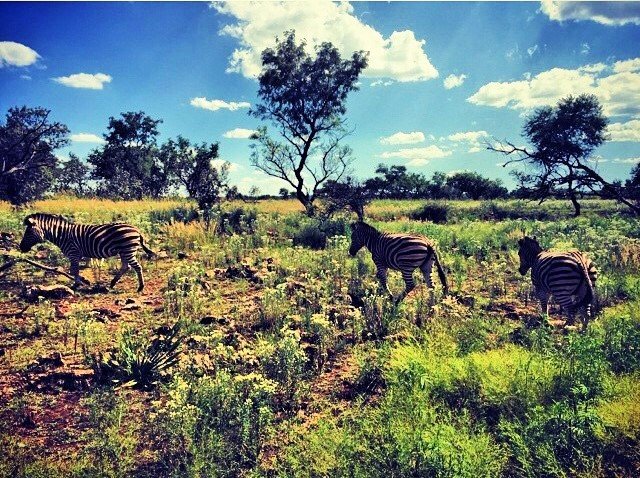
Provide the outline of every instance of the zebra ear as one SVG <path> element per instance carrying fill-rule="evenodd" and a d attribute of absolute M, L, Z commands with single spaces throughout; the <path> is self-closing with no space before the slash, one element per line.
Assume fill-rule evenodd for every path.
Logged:
<path fill-rule="evenodd" d="M 24 221 L 24 225 L 27 226 L 33 226 L 35 225 L 35 221 L 33 217 L 29 216 L 27 216 Z"/>
<path fill-rule="evenodd" d="M 532 239 L 537 242 L 537 237 L 535 236 L 534 235 Z"/>

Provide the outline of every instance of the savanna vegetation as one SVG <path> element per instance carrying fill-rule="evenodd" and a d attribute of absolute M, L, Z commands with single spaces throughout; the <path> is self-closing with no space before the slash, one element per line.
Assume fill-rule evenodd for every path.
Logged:
<path fill-rule="evenodd" d="M 25 298 L 24 287 L 67 280 L 20 263 L 0 274 L 0 475 L 16 477 L 166 477 L 261 476 L 320 477 L 638 476 L 640 465 L 640 224 L 624 205 L 602 200 L 583 200 L 581 217 L 574 218 L 570 201 L 548 201 L 542 205 L 516 200 L 478 201 L 375 200 L 365 208 L 365 218 L 381 230 L 423 233 L 436 241 L 452 292 L 446 299 L 438 288 L 432 296 L 422 283 L 397 308 L 380 295 L 369 252 L 348 257 L 348 224 L 355 216 L 338 212 L 329 219 L 308 217 L 299 200 L 228 202 L 205 223 L 198 218 L 196 203 L 184 200 L 119 201 L 55 197 L 19 210 L 0 203 L 1 254 L 11 257 L 22 234 L 24 215 L 37 211 L 63 214 L 78 222 L 126 221 L 142 229 L 157 257 L 142 262 L 148 282 L 143 295 L 135 294 L 135 275 L 129 273 L 113 291 L 87 286 L 64 299 Z M 588 253 L 598 266 L 598 314 L 585 333 L 564 326 L 556 308 L 545 318 L 532 298 L 530 278 L 518 275 L 517 241 L 524 232 L 537 235 L 544 247 L 577 248 Z M 81 273 L 94 284 L 107 284 L 119 261 L 114 259 L 88 261 Z M 69 265 L 54 246 L 44 244 L 30 256 L 51 266 Z M 400 274 L 390 273 L 390 286 L 397 294 L 403 286 Z"/>

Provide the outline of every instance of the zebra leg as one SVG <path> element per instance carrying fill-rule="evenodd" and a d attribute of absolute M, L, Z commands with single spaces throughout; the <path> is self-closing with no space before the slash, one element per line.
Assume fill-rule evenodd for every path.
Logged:
<path fill-rule="evenodd" d="M 542 289 L 538 288 L 536 288 L 535 293 L 536 297 L 539 299 L 541 306 L 542 312 L 547 318 L 548 320 L 549 316 L 549 307 L 548 303 L 549 299 L 549 293 Z"/>
<path fill-rule="evenodd" d="M 74 277 L 74 281 L 73 288 L 75 289 L 81 285 L 83 280 L 79 272 L 79 258 L 74 256 L 75 257 L 70 257 L 70 274 Z"/>
<path fill-rule="evenodd" d="M 395 302 L 397 304 L 401 302 L 415 287 L 415 283 L 413 279 L 413 270 L 403 270 L 402 273 L 403 279 L 405 283 L 405 289 Z"/>
<path fill-rule="evenodd" d="M 110 288 L 113 288 L 120 279 L 129 269 L 130 268 L 129 263 L 127 259 L 121 255 L 121 267 L 117 273 L 115 275 L 112 280 L 110 284 Z"/>
<path fill-rule="evenodd" d="M 380 289 L 387 293 L 391 298 L 392 299 L 393 299 L 393 295 L 390 290 L 387 283 L 387 268 L 381 266 L 377 266 L 377 270 L 376 275 L 379 281 L 380 285 Z"/>
<path fill-rule="evenodd" d="M 420 267 L 422 273 L 424 277 L 426 283 L 429 289 L 433 289 L 434 287 L 432 279 L 432 268 L 434 264 L 435 260 L 435 256 L 432 254 L 430 258 L 425 261 Z"/>
<path fill-rule="evenodd" d="M 137 292 L 142 292 L 144 288 L 145 284 L 141 266 L 137 259 L 133 256 L 129 261 L 129 265 L 134 269 L 137 275 L 138 281 L 138 287 Z"/>

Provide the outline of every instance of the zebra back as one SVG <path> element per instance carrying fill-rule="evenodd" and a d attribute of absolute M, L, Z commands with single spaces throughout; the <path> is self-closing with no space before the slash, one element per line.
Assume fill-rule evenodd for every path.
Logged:
<path fill-rule="evenodd" d="M 140 231 L 135 227 L 125 223 L 91 224 L 79 224 L 71 223 L 62 216 L 39 213 L 29 216 L 34 219 L 43 231 L 45 238 L 56 245 L 68 256 L 70 252 L 79 253 L 82 257 L 93 258 L 104 258 L 116 255 L 120 253 L 129 253 L 134 254 L 141 245 L 142 239 Z"/>

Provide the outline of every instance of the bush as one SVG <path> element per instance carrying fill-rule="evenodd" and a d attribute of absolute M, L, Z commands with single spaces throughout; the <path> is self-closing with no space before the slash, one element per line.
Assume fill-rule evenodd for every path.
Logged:
<path fill-rule="evenodd" d="M 640 370 L 640 322 L 637 317 L 628 317 L 624 316 L 614 318 L 607 321 L 604 325 L 604 353 L 606 358 L 610 365 L 612 371 L 617 374 L 626 373 L 632 373 Z"/>
<path fill-rule="evenodd" d="M 164 333 L 159 334 L 149 343 L 139 338 L 135 337 L 131 329 L 125 329 L 116 349 L 104 356 L 97 359 L 94 364 L 95 373 L 98 381 L 117 384 L 126 387 L 150 388 L 158 384 L 161 379 L 165 378 L 170 368 L 177 363 L 182 339 L 179 335 L 179 325 L 177 324 Z"/>
<path fill-rule="evenodd" d="M 419 209 L 411 213 L 411 219 L 423 221 L 430 221 L 437 224 L 447 223 L 451 210 L 449 206 L 445 204 L 428 203 Z"/>
<path fill-rule="evenodd" d="M 328 219 L 320 220 L 314 219 L 309 222 L 301 226 L 293 235 L 293 246 L 297 245 L 307 247 L 313 249 L 324 249 L 327 244 L 327 238 L 339 235 L 347 235 L 347 222 L 343 219 Z"/>

